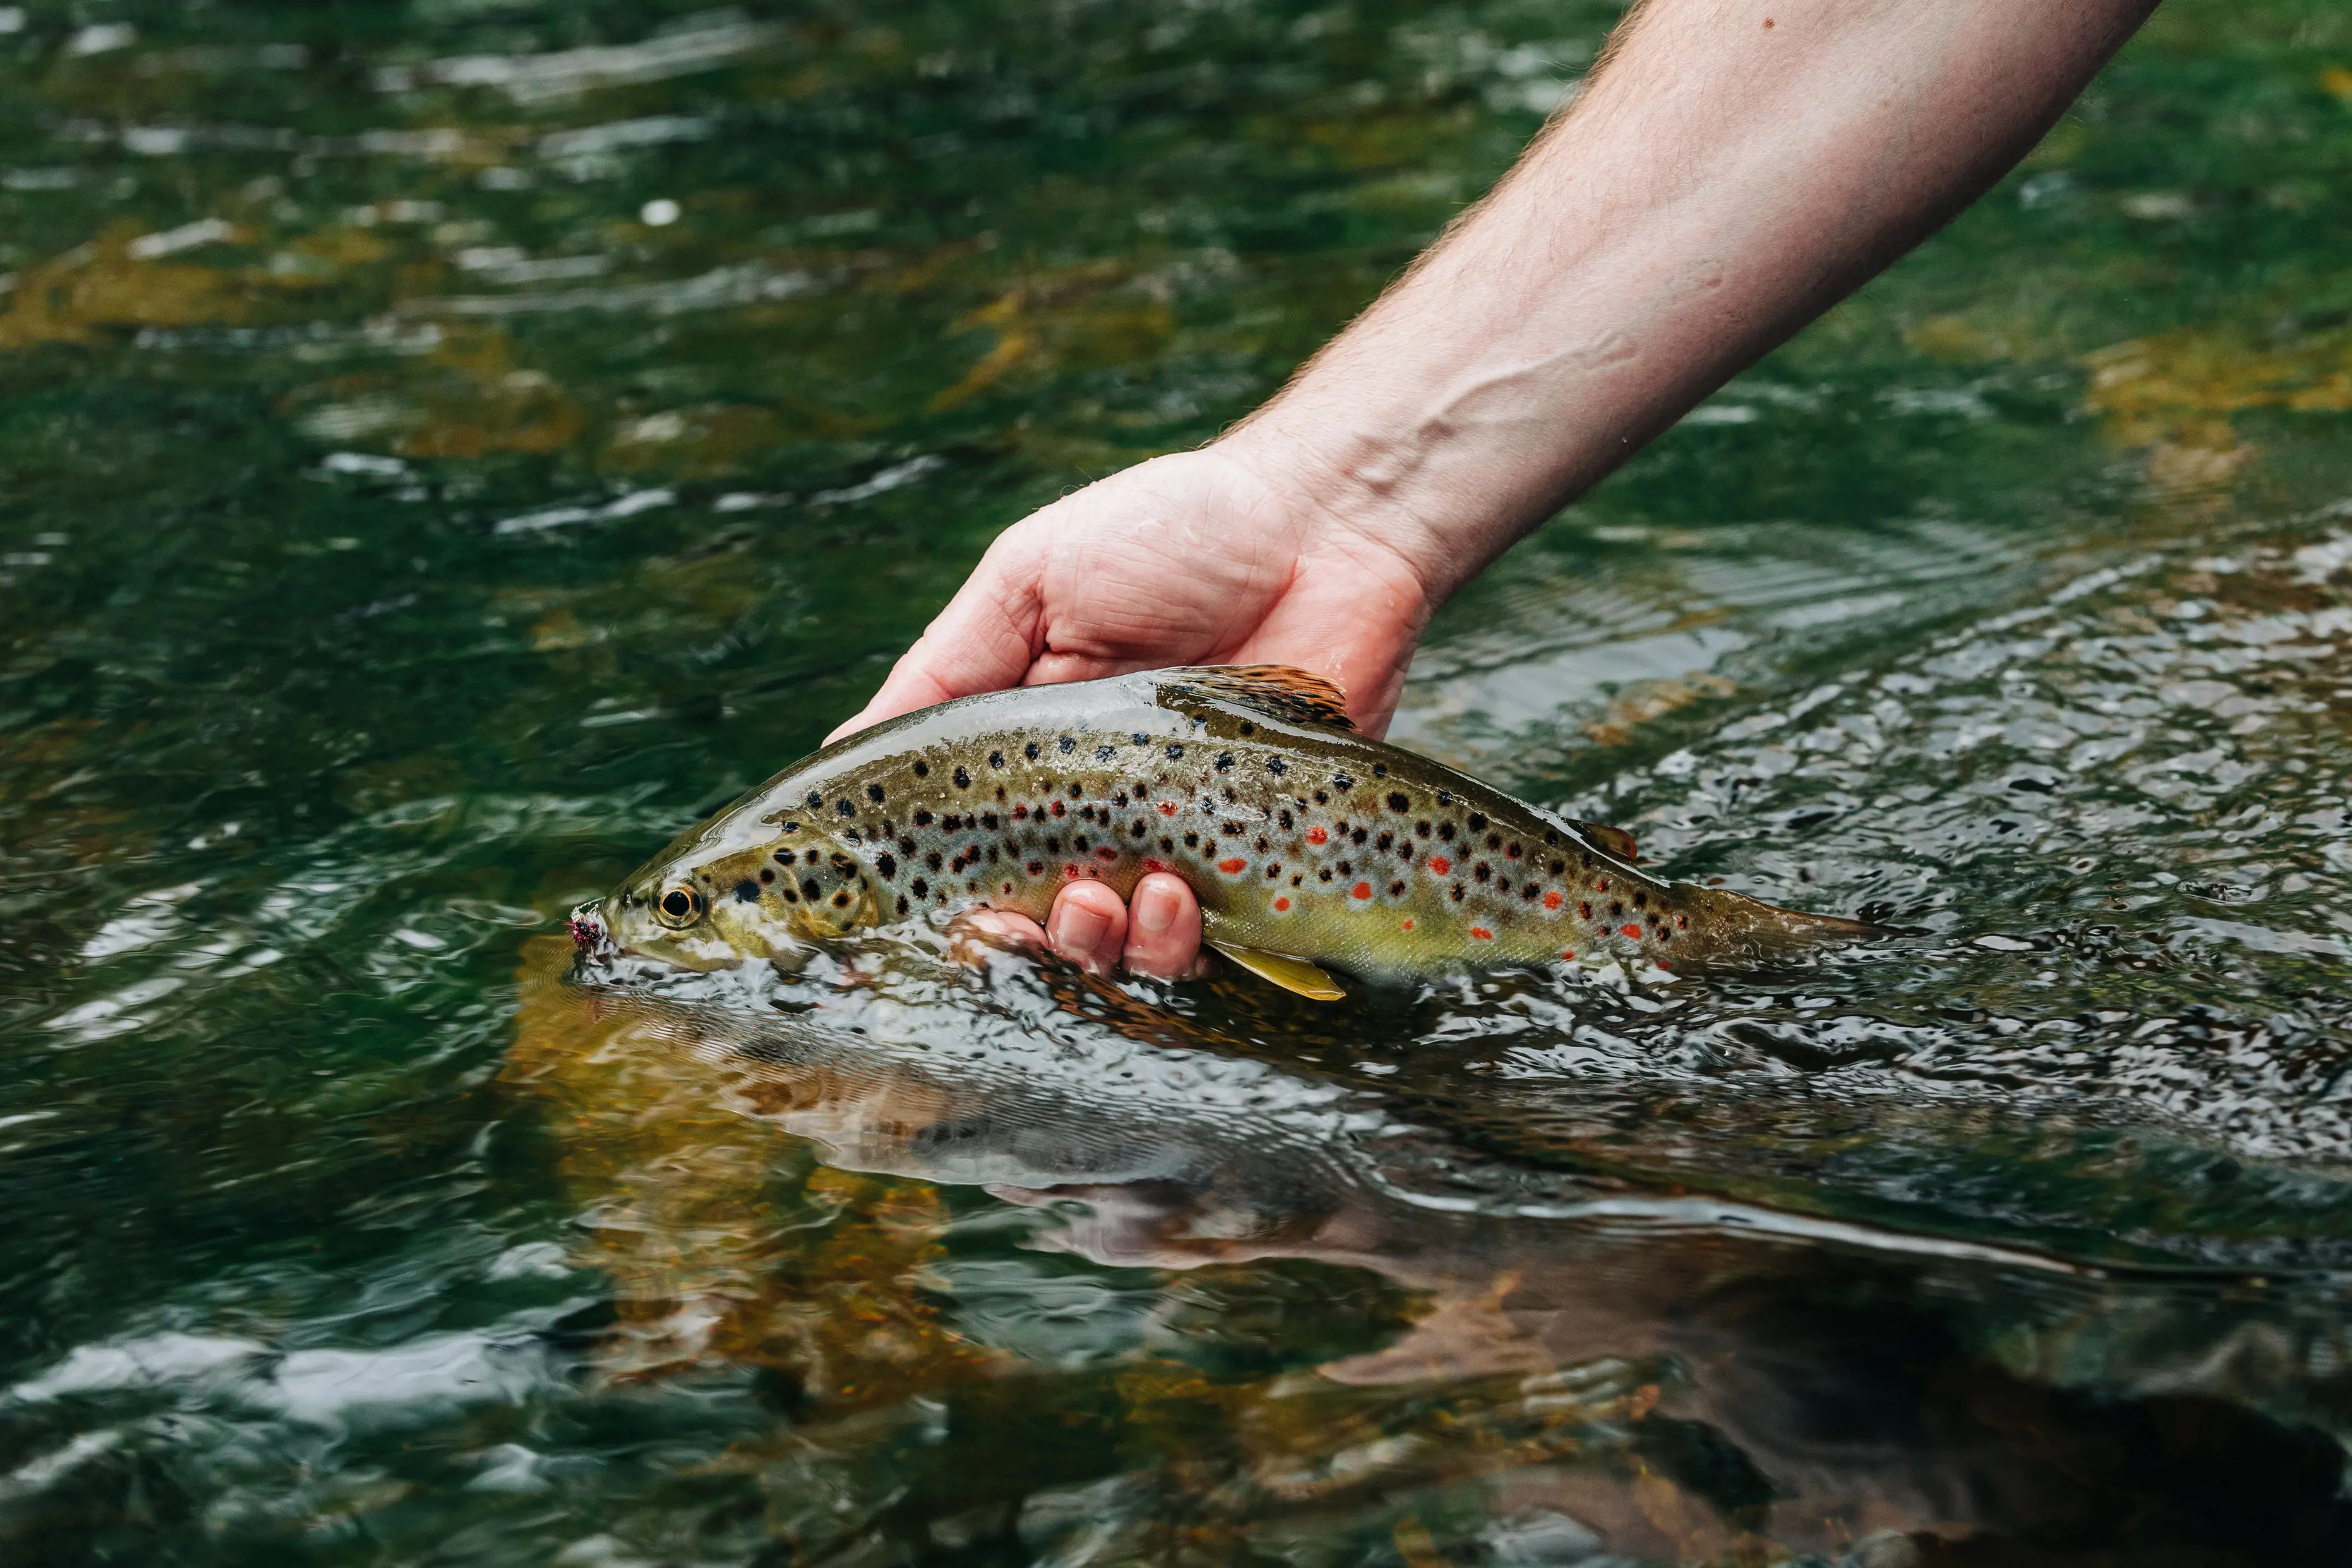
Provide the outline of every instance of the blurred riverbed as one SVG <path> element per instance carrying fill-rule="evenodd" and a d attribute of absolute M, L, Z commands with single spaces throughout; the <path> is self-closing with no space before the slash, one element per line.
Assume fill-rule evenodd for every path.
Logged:
<path fill-rule="evenodd" d="M 2017 173 L 1951 229 L 1719 395 L 1447 609 L 1414 669 L 1394 737 L 1574 814 L 1624 824 L 1663 869 L 1816 908 L 1877 910 L 1921 935 L 1787 972 L 1642 989 L 1510 974 L 1320 1009 L 1246 981 L 1108 987 L 1008 956 L 968 971 L 877 945 L 786 979 L 646 998 L 564 985 L 561 916 L 852 711 L 999 528 L 1089 476 L 1204 439 L 1263 397 L 1501 170 L 1588 68 L 1619 8 L 1595 3 L 707 5 L 478 0 L 0 6 L 0 1550 L 11 1563 L 2288 1563 L 2352 1554 L 2352 16 L 2316 0 L 2174 0 Z"/>

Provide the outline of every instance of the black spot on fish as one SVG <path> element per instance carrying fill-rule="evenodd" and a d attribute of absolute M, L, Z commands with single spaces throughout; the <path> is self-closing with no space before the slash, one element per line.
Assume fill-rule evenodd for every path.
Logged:
<path fill-rule="evenodd" d="M 1165 748 L 1165 755 L 1171 759 L 1177 759 L 1182 758 L 1184 747 L 1180 744 L 1170 744 Z"/>
<path fill-rule="evenodd" d="M 791 864 L 796 862 L 797 856 L 795 852 L 787 849 L 774 852 L 772 858 L 780 864 Z"/>
<path fill-rule="evenodd" d="M 932 851 L 926 857 L 925 862 L 933 873 L 939 873 L 942 869 L 943 856 L 939 851 Z"/>
<path fill-rule="evenodd" d="M 1383 778 L 1387 776 L 1388 770 L 1385 764 L 1376 762 L 1373 766 L 1372 770 L 1375 776 Z"/>
<path fill-rule="evenodd" d="M 912 823 L 919 828 L 930 826 L 935 820 L 932 813 L 928 810 L 918 810 L 912 815 Z"/>
<path fill-rule="evenodd" d="M 1336 869 L 1341 876 L 1353 875 L 1353 869 L 1349 862 L 1344 860 L 1338 862 Z"/>
<path fill-rule="evenodd" d="M 1487 837 L 1487 847 L 1491 850 L 1500 850 L 1503 846 L 1500 833 L 1489 833 Z"/>
<path fill-rule="evenodd" d="M 1522 857 L 1523 850 L 1521 843 L 1514 841 L 1507 845 L 1505 852 L 1507 857 L 1515 860 Z"/>
<path fill-rule="evenodd" d="M 796 904 L 799 901 L 799 896 L 795 890 L 788 886 L 781 890 L 781 895 L 785 903 Z"/>
<path fill-rule="evenodd" d="M 952 779 L 956 787 L 960 789 L 968 788 L 971 781 L 968 770 L 960 766 L 953 771 Z"/>
<path fill-rule="evenodd" d="M 1214 763 L 1215 769 L 1221 772 L 1230 770 L 1234 765 L 1234 758 L 1229 753 L 1219 754 Z"/>
<path fill-rule="evenodd" d="M 1059 853 L 1061 846 L 1061 838 L 1057 835 L 1046 837 L 1043 845 L 1048 853 Z"/>
<path fill-rule="evenodd" d="M 1639 909 L 1643 908 L 1647 902 L 1647 891 L 1638 891 L 1633 896 L 1632 903 L 1634 908 Z"/>
<path fill-rule="evenodd" d="M 1281 758 L 1269 758 L 1266 764 L 1268 771 L 1277 776 L 1286 773 L 1286 765 Z"/>
<path fill-rule="evenodd" d="M 1567 870 L 1565 862 L 1560 860 L 1554 860 L 1550 864 L 1549 871 L 1551 875 L 1556 877 L 1563 875 Z"/>
<path fill-rule="evenodd" d="M 1328 796 L 1324 790 L 1318 789 L 1313 792 L 1313 800 L 1317 805 L 1325 805 L 1328 803 Z"/>
<path fill-rule="evenodd" d="M 1143 732 L 1132 732 L 1131 737 L 1132 743 L 1137 746 L 1143 746 L 1149 744 L 1150 738 L 1149 735 Z"/>
<path fill-rule="evenodd" d="M 1066 755 L 1075 751 L 1077 744 L 1074 737 L 1065 736 L 1058 740 L 1057 745 L 1059 751 Z"/>
<path fill-rule="evenodd" d="M 850 894 L 845 889 L 835 894 L 831 901 L 836 908 L 846 908 L 850 902 Z"/>
<path fill-rule="evenodd" d="M 1491 870 L 1487 862 L 1482 861 L 1475 863 L 1473 869 L 1473 874 L 1475 880 L 1483 883 L 1491 879 Z"/>
<path fill-rule="evenodd" d="M 1349 835 L 1352 841 L 1360 846 L 1367 842 L 1368 830 L 1361 828 L 1358 828 Z"/>
<path fill-rule="evenodd" d="M 1355 781 L 1352 776 L 1343 771 L 1333 773 L 1330 777 L 1330 783 L 1336 788 L 1342 789 L 1350 789 Z"/>
<path fill-rule="evenodd" d="M 1148 825 L 1143 820 L 1138 820 L 1133 822 L 1131 830 L 1132 836 L 1139 840 L 1147 836 Z"/>
<path fill-rule="evenodd" d="M 1469 831 L 1475 833 L 1484 831 L 1488 824 L 1488 819 L 1482 813 L 1471 812 L 1465 821 Z"/>
<path fill-rule="evenodd" d="M 1388 890 L 1391 896 L 1398 896 L 1403 894 L 1407 884 L 1401 880 L 1392 882 L 1390 885 Z"/>
<path fill-rule="evenodd" d="M 1592 919 L 1592 909 L 1591 904 L 1585 901 L 1580 901 L 1577 906 L 1580 919 L 1589 920 Z"/>
<path fill-rule="evenodd" d="M 886 794 L 884 787 L 877 783 L 868 785 L 866 792 L 869 800 L 877 804 L 885 801 Z"/>
<path fill-rule="evenodd" d="M 1034 877 L 1042 874 L 1045 866 L 1041 861 L 1032 860 L 1026 863 L 1024 870 L 1027 875 Z"/>
<path fill-rule="evenodd" d="M 919 898 L 928 898 L 929 894 L 929 887 L 926 879 L 918 877 L 910 884 L 911 892 Z"/>
<path fill-rule="evenodd" d="M 1392 847 L 1394 842 L 1394 834 L 1387 832 L 1382 832 L 1376 841 L 1374 846 L 1378 851 L 1385 852 Z"/>
<path fill-rule="evenodd" d="M 1450 894 L 1452 901 L 1459 903 L 1465 900 L 1465 889 L 1463 884 L 1457 882 L 1452 884 Z"/>
<path fill-rule="evenodd" d="M 995 812 L 983 812 L 979 819 L 983 829 L 993 831 L 1000 827 L 1000 820 Z"/>
<path fill-rule="evenodd" d="M 775 880 L 775 871 L 771 867 L 762 867 L 759 873 L 759 880 L 763 884 L 772 884 Z"/>
<path fill-rule="evenodd" d="M 1289 810 L 1286 808 L 1279 810 L 1277 814 L 1277 821 L 1281 829 L 1288 831 L 1294 828 L 1294 820 Z"/>
<path fill-rule="evenodd" d="M 1069 797 L 1074 800 L 1082 798 L 1084 793 L 1083 784 L 1075 782 L 1069 786 L 1068 792 Z"/>
<path fill-rule="evenodd" d="M 1521 895 L 1524 900 L 1532 901 L 1538 896 L 1539 889 L 1537 883 L 1531 882 L 1525 884 L 1521 891 Z"/>
<path fill-rule="evenodd" d="M 823 897 L 823 888 L 814 877 L 803 878 L 801 886 L 801 892 L 814 903 Z"/>
<path fill-rule="evenodd" d="M 877 864 L 879 871 L 886 879 L 894 878 L 898 872 L 898 862 L 895 857 L 889 853 L 884 852 L 877 859 Z"/>
<path fill-rule="evenodd" d="M 916 758 L 912 764 L 912 770 L 916 777 L 920 778 L 928 777 L 929 770 L 928 762 L 920 758 Z"/>
<path fill-rule="evenodd" d="M 1556 831 L 1547 830 L 1544 836 L 1544 841 L 1547 846 L 1556 846 L 1559 841 Z"/>
<path fill-rule="evenodd" d="M 734 896 L 739 902 L 749 903 L 756 903 L 761 892 L 759 883 L 751 879 L 747 878 L 738 882 L 733 890 Z"/>
<path fill-rule="evenodd" d="M 1268 864 L 1265 873 L 1268 880 L 1276 880 L 1282 872 L 1279 862 L 1273 862 Z"/>
<path fill-rule="evenodd" d="M 856 870 L 856 862 L 845 854 L 836 852 L 829 857 L 835 874 L 845 877 L 853 873 Z"/>
<path fill-rule="evenodd" d="M 909 913 L 909 903 L 906 895 L 901 894 L 896 900 L 896 913 L 903 917 Z"/>
<path fill-rule="evenodd" d="M 839 813 L 844 816 L 856 816 L 857 809 L 852 800 L 845 798 L 836 802 L 836 808 Z"/>
<path fill-rule="evenodd" d="M 1320 868 L 1318 873 L 1318 880 L 1325 883 L 1329 883 L 1333 878 L 1333 873 L 1331 868 Z"/>
<path fill-rule="evenodd" d="M 1612 902 L 1610 906 L 1612 919 L 1622 918 L 1624 914 L 1624 905 L 1620 902 Z"/>
<path fill-rule="evenodd" d="M 1303 882 L 1303 873 L 1296 873 L 1289 878 L 1290 885 L 1294 887 L 1300 887 Z"/>
<path fill-rule="evenodd" d="M 1036 742 L 1033 741 L 1026 744 L 1024 749 L 1025 758 L 1033 761 L 1037 759 L 1041 754 L 1041 746 Z"/>
<path fill-rule="evenodd" d="M 1097 761 L 1108 762 L 1112 759 L 1116 754 L 1114 747 L 1107 744 L 1097 747 L 1095 754 Z"/>
<path fill-rule="evenodd" d="M 1414 831 L 1417 836 L 1425 839 L 1431 837 L 1433 831 L 1433 823 L 1426 820 L 1422 820 L 1415 822 Z"/>
<path fill-rule="evenodd" d="M 1000 768 L 1006 765 L 1002 751 L 992 751 L 989 754 L 988 760 L 990 767 Z"/>
<path fill-rule="evenodd" d="M 1456 830 L 1454 824 L 1450 821 L 1439 824 L 1436 836 L 1442 841 L 1450 841 L 1456 837 Z"/>
<path fill-rule="evenodd" d="M 1255 736 L 1256 727 L 1252 722 L 1244 721 L 1239 726 L 1239 733 L 1245 737 Z"/>
<path fill-rule="evenodd" d="M 1163 853 L 1172 853 L 1174 847 L 1174 841 L 1171 837 L 1163 835 L 1159 841 L 1160 848 Z"/>
<path fill-rule="evenodd" d="M 1200 833 L 1196 831 L 1188 831 L 1183 836 L 1183 841 L 1186 846 L 1192 848 L 1198 848 L 1200 841 Z"/>
<path fill-rule="evenodd" d="M 811 791 L 806 798 L 806 803 L 811 809 L 822 810 L 824 803 L 824 799 L 821 792 Z"/>
<path fill-rule="evenodd" d="M 917 852 L 917 842 L 910 837 L 900 837 L 898 841 L 898 847 L 900 853 L 911 859 Z"/>

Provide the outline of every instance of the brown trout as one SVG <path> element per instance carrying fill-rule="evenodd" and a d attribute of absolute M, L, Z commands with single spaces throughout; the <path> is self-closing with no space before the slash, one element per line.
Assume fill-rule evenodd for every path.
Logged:
<path fill-rule="evenodd" d="M 1633 865 L 1633 844 L 1620 831 L 1559 818 L 1437 763 L 1354 732 L 1339 692 L 1317 676 L 1278 665 L 1165 669 L 1093 682 L 1024 688 L 949 702 L 852 735 L 793 766 L 675 844 L 602 904 L 574 917 L 578 943 L 709 970 L 759 957 L 786 961 L 848 931 L 988 906 L 1043 918 L 1065 883 L 1091 877 L 1126 895 L 1148 871 L 1176 872 L 1198 892 L 1207 944 L 1264 978 L 1325 1000 L 1345 994 L 1326 967 L 1378 982 L 1505 965 L 1597 962 L 1677 970 L 1760 957 L 1811 941 L 1873 937 L 1880 927 L 1779 908 L 1728 891 L 1661 882 Z"/>

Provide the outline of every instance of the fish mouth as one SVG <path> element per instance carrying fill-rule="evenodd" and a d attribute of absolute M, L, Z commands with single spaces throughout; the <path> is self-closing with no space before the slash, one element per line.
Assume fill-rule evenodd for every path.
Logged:
<path fill-rule="evenodd" d="M 620 950 L 597 907 L 587 904 L 573 911 L 567 923 L 577 957 L 593 959 L 618 956 Z"/>

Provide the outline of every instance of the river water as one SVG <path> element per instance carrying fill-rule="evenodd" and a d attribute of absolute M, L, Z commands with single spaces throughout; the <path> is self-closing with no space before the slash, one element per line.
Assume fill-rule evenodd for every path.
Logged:
<path fill-rule="evenodd" d="M 1109 986 L 1009 956 L 962 967 L 890 943 L 843 949 L 802 973 L 649 994 L 569 983 L 560 918 L 851 712 L 1001 526 L 1087 477 L 1202 440 L 1259 400 L 1497 173 L 1591 63 L 1612 4 L 624 4 L 471 0 L 320 6 L 91 3 L 0 8 L 0 1550 L 10 1563 L 746 1564 L 2321 1563 L 2352 1559 L 2352 15 L 2319 0 L 2174 0 L 2022 168 L 1958 224 L 1717 397 L 1445 611 L 1413 671 L 1394 737 L 1571 814 L 1623 824 L 1665 873 L 1897 922 L 1916 935 L 1774 973 L 1658 985 L 1510 973 L 1318 1008 L 1245 980 Z"/>

